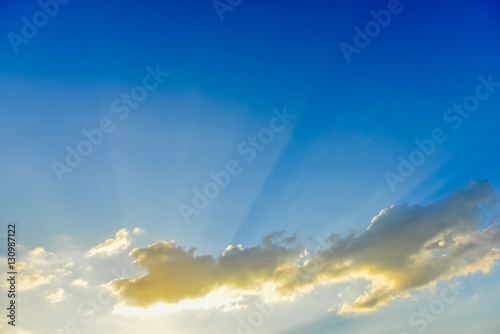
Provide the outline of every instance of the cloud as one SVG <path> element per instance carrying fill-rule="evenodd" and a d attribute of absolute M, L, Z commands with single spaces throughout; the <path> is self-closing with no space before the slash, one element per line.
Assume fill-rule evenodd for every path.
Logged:
<path fill-rule="evenodd" d="M 141 235 L 145 233 L 146 232 L 142 229 L 137 227 L 132 231 L 132 234 L 137 235 Z"/>
<path fill-rule="evenodd" d="M 86 257 L 92 257 L 97 255 L 102 256 L 109 256 L 120 253 L 125 250 L 129 247 L 131 243 L 129 237 L 129 232 L 127 229 L 123 228 L 116 233 L 115 239 L 109 239 L 86 252 Z"/>
<path fill-rule="evenodd" d="M 38 247 L 29 252 L 29 255 L 33 257 L 42 257 L 51 255 L 55 255 L 53 253 L 47 252 L 46 252 L 44 248 L 40 247 Z"/>
<path fill-rule="evenodd" d="M 74 264 L 73 261 L 70 260 L 61 268 L 56 269 L 56 273 L 58 273 L 58 276 L 62 277 L 71 275 L 72 273 L 73 272 L 68 269 L 71 268 L 72 268 Z"/>
<path fill-rule="evenodd" d="M 19 289 L 25 291 L 30 290 L 38 287 L 49 284 L 55 276 L 49 274 L 44 276 L 44 271 L 40 270 L 29 264 L 25 262 L 18 262 L 16 265 L 16 269 L 19 274 Z M 28 261 L 32 262 L 32 260 L 28 258 Z"/>
<path fill-rule="evenodd" d="M 226 287 L 241 290 L 247 290 L 258 289 L 262 283 L 280 280 L 280 274 L 275 271 L 281 266 L 285 266 L 298 260 L 302 251 L 298 248 L 286 248 L 273 242 L 277 235 L 271 235 L 263 240 L 262 244 L 252 248 L 244 249 L 240 246 L 229 246 L 220 257 L 215 258 L 209 255 L 201 256 L 194 256 L 194 248 L 187 250 L 173 242 L 160 241 L 143 249 L 137 248 L 133 249 L 129 255 L 137 259 L 135 263 L 148 270 L 148 274 L 135 279 L 118 279 L 111 282 L 110 287 L 124 298 L 129 306 L 147 307 L 159 302 L 176 303 L 186 299 L 200 298 L 219 288 Z"/>
<path fill-rule="evenodd" d="M 206 296 L 221 289 L 238 291 L 260 295 L 264 286 L 272 286 L 276 297 L 299 296 L 317 286 L 345 282 L 351 282 L 362 279 L 367 282 L 366 291 L 349 303 L 341 304 L 338 313 L 367 312 L 372 311 L 397 298 L 409 297 L 412 290 L 431 287 L 439 280 L 445 280 L 481 271 L 486 273 L 500 257 L 500 226 L 480 220 L 498 205 L 498 197 L 489 183 L 484 181 L 473 181 L 464 189 L 456 190 L 443 199 L 429 202 L 424 205 L 394 205 L 381 211 L 362 234 L 344 236 L 333 234 L 326 238 L 323 249 L 310 254 L 281 233 L 274 233 L 264 238 L 260 245 L 245 249 L 240 245 L 230 245 L 218 258 L 208 255 L 196 256 L 194 248 L 187 250 L 173 242 L 160 241 L 145 248 L 134 248 L 129 255 L 136 259 L 134 263 L 147 271 L 145 275 L 135 278 L 122 278 L 109 282 L 108 286 L 119 296 L 124 304 L 130 307 L 148 307 L 158 303 L 173 304 Z"/>
<path fill-rule="evenodd" d="M 88 281 L 86 281 L 80 278 L 79 278 L 75 280 L 71 283 L 72 286 L 83 287 L 85 288 L 88 287 Z"/>
<path fill-rule="evenodd" d="M 49 290 L 47 292 L 46 300 L 53 304 L 54 303 L 58 303 L 64 300 L 65 299 L 64 290 L 65 289 L 60 288 L 57 288 Z"/>
<path fill-rule="evenodd" d="M 28 275 L 20 275 L 19 280 L 19 289 L 23 291 L 31 290 L 40 286 L 46 285 L 50 283 L 54 276 L 52 275 L 43 275 L 41 271 L 36 271 L 32 274 Z"/>
<path fill-rule="evenodd" d="M 61 256 L 57 256 L 53 253 L 47 252 L 44 248 L 40 247 L 31 250 L 27 247 L 22 245 L 18 245 L 20 257 L 24 261 L 15 263 L 15 268 L 19 275 L 19 290 L 26 291 L 50 284 L 56 279 L 70 275 L 73 273 L 69 270 L 73 265 L 72 260 Z M 2 285 L 6 285 L 5 281 Z M 6 262 L 8 260 L 4 258 Z"/>
<path fill-rule="evenodd" d="M 487 272 L 500 257 L 500 252 L 496 247 L 500 242 L 500 226 L 495 225 L 482 229 L 481 224 L 482 213 L 498 204 L 498 199 L 492 187 L 487 182 L 473 181 L 465 189 L 453 191 L 446 199 L 430 202 L 425 205 L 394 205 L 384 210 L 373 219 L 368 230 L 360 236 L 351 235 L 347 237 L 333 235 L 328 239 L 329 247 L 320 251 L 318 255 L 322 259 L 315 267 L 310 269 L 317 279 L 332 281 L 344 280 L 349 277 L 362 277 L 371 282 L 366 293 L 358 298 L 350 305 L 344 305 L 340 313 L 370 311 L 396 298 L 408 296 L 409 291 L 431 285 L 440 279 L 448 279 L 480 271 Z M 347 259 L 350 265 L 342 265 Z"/>
<path fill-rule="evenodd" d="M 55 263 L 45 260 L 41 261 L 38 259 L 29 258 L 26 260 L 30 263 L 22 262 L 17 263 L 16 267 L 19 273 L 19 278 L 20 290 L 26 291 L 49 284 L 57 277 L 64 277 L 72 274 L 72 272 L 67 269 L 73 267 L 73 262 L 69 260 L 59 268 L 55 267 L 65 260 L 61 259 Z M 48 274 L 44 274 L 48 272 L 56 273 L 58 275 Z M 34 250 L 40 249 L 38 248 Z"/>

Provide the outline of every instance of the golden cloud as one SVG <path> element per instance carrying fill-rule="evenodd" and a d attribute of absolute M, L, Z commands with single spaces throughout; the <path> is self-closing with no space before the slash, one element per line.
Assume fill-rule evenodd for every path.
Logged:
<path fill-rule="evenodd" d="M 120 252 L 124 251 L 129 247 L 131 243 L 129 237 L 129 231 L 124 228 L 118 231 L 115 236 L 115 239 L 108 239 L 102 243 L 93 248 L 86 252 L 86 257 L 92 257 L 97 255 L 104 256 L 109 256 L 120 253 Z"/>
<path fill-rule="evenodd" d="M 486 273 L 500 257 L 500 224 L 484 227 L 481 220 L 484 214 L 493 210 L 498 203 L 497 195 L 489 183 L 484 181 L 473 181 L 464 189 L 456 190 L 442 200 L 429 202 L 424 205 L 394 205 L 381 211 L 372 221 L 368 229 L 359 235 L 352 234 L 345 236 L 333 234 L 326 239 L 324 248 L 309 255 L 303 247 L 283 238 L 283 233 L 274 233 L 264 238 L 260 245 L 245 249 L 240 245 L 230 245 L 218 258 L 208 255 L 196 256 L 194 247 L 188 250 L 176 245 L 174 241 L 160 241 L 145 248 L 136 248 L 128 254 L 136 259 L 135 263 L 147 271 L 145 275 L 135 278 L 122 278 L 109 282 L 108 286 L 118 295 L 125 306 L 146 308 L 159 303 L 173 304 L 206 296 L 220 289 L 239 291 L 260 295 L 263 287 L 272 285 L 276 296 L 293 296 L 311 290 L 316 286 L 365 279 L 368 283 L 365 292 L 357 297 L 351 304 L 342 304 L 338 313 L 365 312 L 372 311 L 397 298 L 408 297 L 412 290 L 433 286 L 437 280 L 445 280 L 481 271 Z M 303 256 L 308 259 L 301 265 Z"/>
<path fill-rule="evenodd" d="M 52 289 L 47 291 L 46 300 L 53 304 L 56 303 L 63 301 L 65 299 L 64 290 L 65 289 L 59 288 L 55 288 L 57 289 Z"/>
<path fill-rule="evenodd" d="M 88 287 L 88 281 L 86 281 L 80 278 L 79 278 L 75 280 L 70 284 L 73 286 L 81 287 L 86 288 Z"/>
<path fill-rule="evenodd" d="M 38 247 L 29 252 L 29 255 L 33 257 L 42 257 L 51 255 L 55 255 L 53 253 L 47 252 L 46 252 L 44 248 L 40 247 Z"/>
<path fill-rule="evenodd" d="M 21 291 L 25 291 L 30 290 L 36 288 L 40 286 L 46 285 L 50 283 L 54 277 L 53 275 L 43 275 L 41 271 L 36 271 L 32 274 L 25 275 L 21 274 L 21 270 L 20 272 L 19 281 L 19 288 Z"/>
<path fill-rule="evenodd" d="M 263 240 L 262 244 L 253 248 L 245 249 L 239 246 L 228 247 L 218 259 L 208 255 L 202 256 L 194 256 L 194 248 L 186 250 L 182 247 L 176 245 L 174 241 L 160 241 L 143 249 L 135 248 L 130 252 L 130 256 L 137 259 L 135 263 L 148 270 L 148 274 L 135 279 L 128 279 L 124 278 L 112 281 L 109 285 L 124 298 L 129 306 L 147 307 L 159 302 L 177 303 L 185 299 L 194 299 L 204 297 L 209 293 L 223 287 L 230 287 L 237 290 L 247 290 L 258 289 L 261 284 L 274 281 L 279 281 L 281 275 L 275 270 L 281 266 L 296 261 L 300 255 L 300 248 L 286 248 L 276 244 L 271 241 L 277 235 L 271 235 Z"/>
<path fill-rule="evenodd" d="M 16 263 L 15 267 L 19 274 L 19 290 L 24 291 L 30 290 L 53 283 L 55 279 L 71 275 L 73 273 L 69 270 L 73 265 L 73 261 L 70 259 L 56 256 L 55 253 L 47 252 L 44 248 L 40 247 L 30 250 L 26 246 L 19 245 L 23 260 L 25 261 Z M 6 282 L 1 285 L 5 285 L 8 283 Z"/>

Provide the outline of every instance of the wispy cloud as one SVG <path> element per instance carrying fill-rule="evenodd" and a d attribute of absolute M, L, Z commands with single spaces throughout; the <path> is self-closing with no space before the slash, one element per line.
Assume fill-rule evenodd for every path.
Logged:
<path fill-rule="evenodd" d="M 45 251 L 41 246 L 28 252 L 23 262 L 18 262 L 16 267 L 19 272 L 20 277 L 19 279 L 20 289 L 25 291 L 49 284 L 50 284 L 55 277 L 55 275 L 49 273 L 47 264 L 50 263 L 54 255 L 53 253 Z M 21 250 L 25 249 L 24 245 L 19 247 Z M 63 269 L 57 267 L 56 271 Z"/>
<path fill-rule="evenodd" d="M 46 285 L 50 283 L 54 277 L 53 275 L 43 275 L 43 272 L 36 270 L 31 274 L 26 275 L 22 275 L 21 273 L 19 283 L 20 281 L 20 289 L 24 291 L 29 290 L 36 288 L 40 286 Z"/>
<path fill-rule="evenodd" d="M 64 300 L 65 298 L 64 289 L 60 288 L 55 288 L 57 289 L 52 289 L 47 291 L 46 299 L 51 303 L 58 303 Z"/>

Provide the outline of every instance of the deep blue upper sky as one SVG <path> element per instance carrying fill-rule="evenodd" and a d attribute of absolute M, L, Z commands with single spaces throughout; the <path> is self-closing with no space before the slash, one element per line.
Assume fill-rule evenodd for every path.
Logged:
<path fill-rule="evenodd" d="M 59 7 L 59 12 L 15 53 L 6 35 L 10 32 L 21 34 L 23 15 L 30 19 L 40 8 L 36 2 L 3 1 L 0 6 L 0 27 L 3 36 L 0 49 L 1 126 L 0 152 L 5 162 L 2 169 L 2 219 L 22 221 L 37 231 L 56 229 L 63 234 L 75 229 L 85 237 L 90 226 L 104 233 L 112 227 L 142 222 L 146 229 L 189 244 L 207 235 L 228 241 L 254 241 L 267 231 L 289 227 L 307 231 L 304 235 L 366 225 L 379 210 L 396 202 L 421 203 L 463 186 L 472 178 L 488 179 L 497 187 L 500 181 L 497 171 L 500 94 L 495 92 L 456 131 L 443 121 L 443 112 L 474 92 L 480 75 L 500 81 L 498 58 L 500 43 L 499 3 L 495 1 L 401 1 L 402 11 L 373 40 L 347 63 L 338 45 L 342 42 L 353 43 L 355 25 L 363 28 L 372 18 L 370 11 L 386 9 L 388 1 L 244 1 L 220 21 L 211 1 L 105 1 L 73 1 Z M 285 106 L 299 117 L 211 203 L 186 232 L 177 204 L 192 200 L 192 188 L 205 185 L 210 170 L 222 169 L 226 162 L 237 157 L 238 144 L 267 125 L 274 109 Z M 50 163 L 64 160 L 66 144 L 74 147 L 82 137 L 81 130 L 96 127 L 101 118 L 111 116 L 110 102 L 142 81 L 146 67 L 158 64 L 171 75 L 153 92 L 127 120 L 116 124 L 117 130 L 59 184 Z M 387 185 L 383 172 L 397 170 L 399 154 L 407 157 L 415 147 L 414 140 L 428 138 L 435 127 L 442 127 L 450 138 L 393 193 Z"/>

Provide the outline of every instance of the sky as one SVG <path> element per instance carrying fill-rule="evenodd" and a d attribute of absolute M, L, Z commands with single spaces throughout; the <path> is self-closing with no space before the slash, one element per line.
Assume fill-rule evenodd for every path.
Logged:
<path fill-rule="evenodd" d="M 355 0 L 323 1 L 151 1 L 4 0 L 0 2 L 0 135 L 0 238 L 2 273 L 7 278 L 8 225 L 16 224 L 16 297 L 8 297 L 9 283 L 2 282 L 0 302 L 4 311 L 12 299 L 16 305 L 15 327 L 4 314 L 0 332 L 19 334 L 107 333 L 243 334 L 348 333 L 497 333 L 500 322 L 495 312 L 500 294 L 500 218 L 499 191 L 500 187 L 498 130 L 500 125 L 500 3 L 496 1 Z"/>

